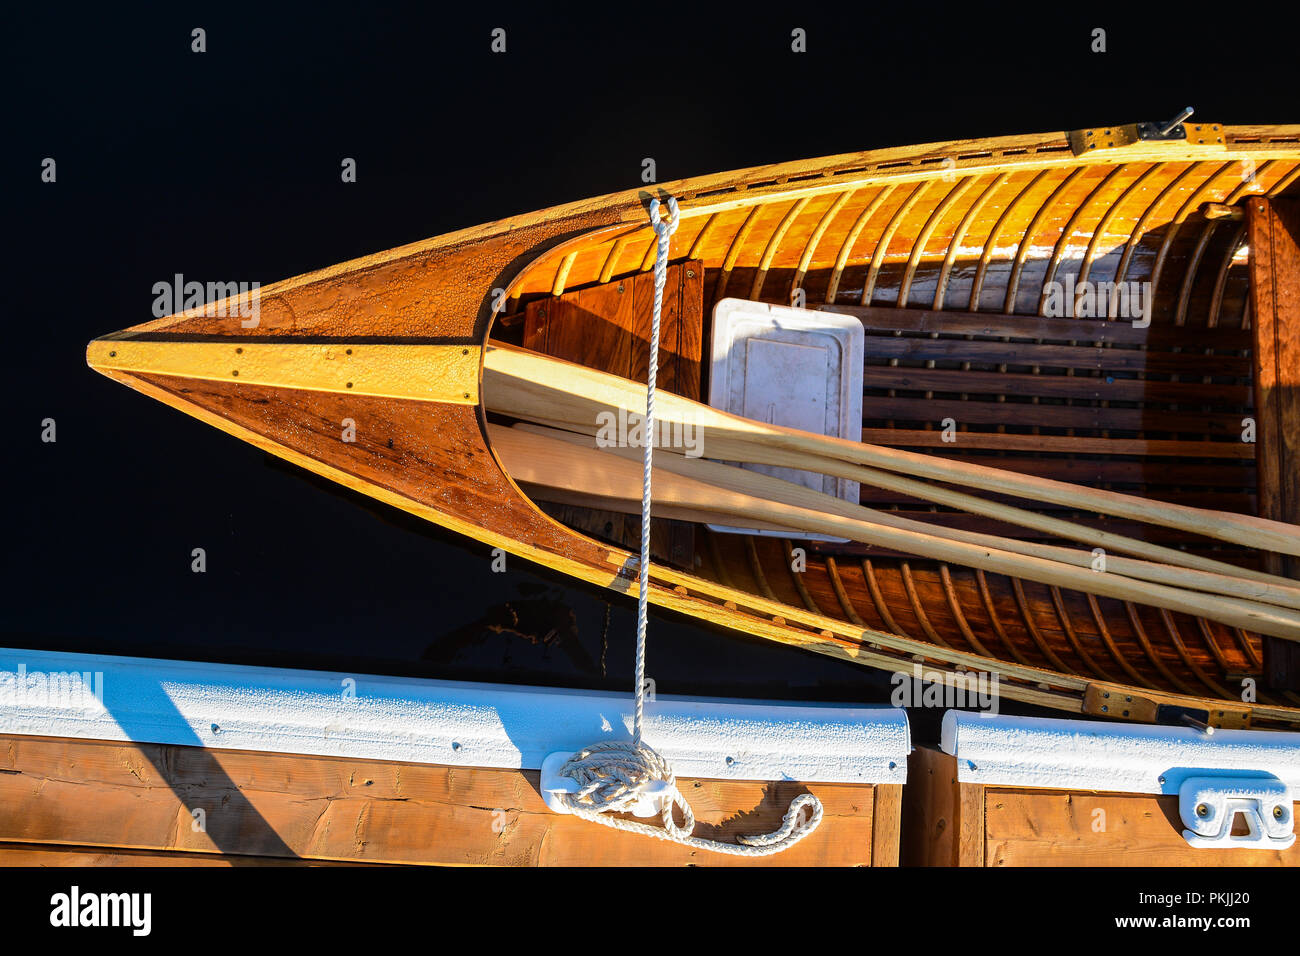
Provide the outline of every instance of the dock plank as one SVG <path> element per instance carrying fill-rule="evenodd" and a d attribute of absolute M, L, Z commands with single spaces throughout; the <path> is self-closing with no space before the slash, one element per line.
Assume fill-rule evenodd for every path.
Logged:
<path fill-rule="evenodd" d="M 714 854 L 612 830 L 573 817 L 549 813 L 537 792 L 538 772 L 454 767 L 59 738 L 0 735 L 0 845 L 73 845 L 110 854 L 120 852 L 215 854 L 305 860 L 458 865 L 869 865 L 876 846 L 884 854 L 890 837 L 875 834 L 875 787 L 863 785 L 703 780 L 678 780 L 697 816 L 697 834 L 722 839 L 776 829 L 792 797 L 806 791 L 818 795 L 826 810 L 820 830 L 781 855 L 757 860 Z"/>

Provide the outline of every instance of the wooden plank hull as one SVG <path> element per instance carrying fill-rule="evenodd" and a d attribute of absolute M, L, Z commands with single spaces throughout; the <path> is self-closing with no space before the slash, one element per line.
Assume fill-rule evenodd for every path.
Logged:
<path fill-rule="evenodd" d="M 1255 511 L 1253 449 L 1245 449 L 1232 424 L 1252 409 L 1247 272 L 1237 225 L 1200 214 L 1206 204 L 1293 193 L 1300 168 L 1300 127 L 1227 128 L 1223 143 L 1144 143 L 1076 158 L 1063 134 L 1014 137 L 847 155 L 664 184 L 683 206 L 673 257 L 703 263 L 703 312 L 728 295 L 856 310 L 868 325 L 868 416 L 863 425 L 874 441 L 939 450 L 937 411 L 960 420 L 961 455 L 996 455 L 1006 468 L 1039 469 L 1185 502 Z M 488 441 L 480 385 L 482 349 L 539 302 L 646 272 L 654 261 L 641 193 L 630 191 L 468 230 L 264 287 L 256 326 L 191 310 L 91 343 L 91 363 L 106 375 L 319 474 L 442 525 L 596 585 L 634 593 L 627 548 L 576 531 L 548 517 L 503 470 Z M 939 680 L 956 682 L 965 668 L 996 673 L 1002 694 L 1028 703 L 1101 715 L 1102 687 L 1120 687 L 1136 701 L 1128 719 L 1154 719 L 1163 704 L 1187 707 L 1214 723 L 1275 725 L 1300 723 L 1294 689 L 1241 690 L 1262 675 L 1259 637 L 1197 619 L 879 552 L 818 551 L 802 575 L 791 575 L 784 543 L 697 533 L 695 571 L 655 567 L 650 598 L 656 603 L 738 631 L 879 668 L 910 673 L 916 662 Z M 278 382 L 236 375 L 244 353 L 223 354 L 185 370 L 129 364 L 136 343 L 201 340 L 229 345 L 318 344 L 358 364 L 368 344 L 456 347 L 470 360 L 439 380 L 441 401 L 389 391 L 366 394 L 345 374 L 288 370 Z M 1074 308 L 1087 281 L 1147 282 L 1152 306 L 1149 334 L 1115 321 L 1113 337 L 1083 313 L 1054 317 L 1051 291 L 1067 273 Z M 872 330 L 873 310 L 901 308 L 917 322 Z M 904 502 L 885 502 L 939 521 L 968 520 Z M 1169 455 L 1193 456 L 1188 474 L 1169 480 Z M 1249 565 L 1257 556 L 1227 550 L 1221 559 Z M 1174 537 L 1174 543 L 1200 550 L 1208 543 Z"/>

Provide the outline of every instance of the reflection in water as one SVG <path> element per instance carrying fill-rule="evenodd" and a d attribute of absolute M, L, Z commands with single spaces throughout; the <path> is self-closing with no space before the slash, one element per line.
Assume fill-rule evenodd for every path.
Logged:
<path fill-rule="evenodd" d="M 563 589 L 524 583 L 517 586 L 520 596 L 506 602 L 488 607 L 478 619 L 440 637 L 426 648 L 421 659 L 441 665 L 471 662 L 478 665 L 524 668 L 547 665 L 559 651 L 582 676 L 601 677 L 601 667 L 581 641 L 576 612 L 566 600 Z"/>

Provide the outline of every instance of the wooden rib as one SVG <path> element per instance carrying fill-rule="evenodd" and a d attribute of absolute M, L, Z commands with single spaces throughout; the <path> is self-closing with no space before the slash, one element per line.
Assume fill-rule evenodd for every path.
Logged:
<path fill-rule="evenodd" d="M 1078 223 L 1096 201 L 1098 197 L 1115 179 L 1131 170 L 1131 165 L 1127 164 L 1117 167 L 1103 178 L 1077 207 L 1065 225 L 1055 246 L 1042 282 L 1044 287 L 1037 311 L 1039 315 L 1044 314 L 1046 300 L 1048 295 L 1047 288 L 1053 281 L 1065 252 L 1068 248 Z"/>
<path fill-rule="evenodd" d="M 1208 218 L 1185 274 L 1179 300 L 1175 323 L 1180 326 L 1184 324 L 1187 307 L 1194 278 L 1200 262 L 1219 221 Z M 1228 256 L 1216 279 L 1207 325 L 1216 326 L 1227 271 L 1236 249 L 1236 238 L 1229 245 Z M 1252 180 L 1242 182 L 1223 201 L 1224 205 L 1233 206 L 1258 183 L 1263 173 L 1270 170 L 1277 164 L 1277 160 L 1268 160 L 1256 171 Z M 1246 226 L 1243 221 L 1237 235 L 1244 235 Z M 1300 172 L 1300 166 L 1292 172 Z"/>
<path fill-rule="evenodd" d="M 1241 628 L 1235 627 L 1230 630 L 1240 643 L 1247 657 L 1250 661 L 1253 669 L 1258 669 L 1262 668 L 1262 657 L 1255 647 L 1248 634 Z"/>
<path fill-rule="evenodd" d="M 576 249 L 564 257 L 557 269 L 552 286 L 551 294 L 558 297 L 564 293 L 568 276 L 581 249 Z"/>
<path fill-rule="evenodd" d="M 693 260 L 702 258 L 701 251 L 706 240 L 713 227 L 719 220 L 721 214 L 715 213 L 710 215 L 693 242 L 691 247 L 686 258 Z"/>
<path fill-rule="evenodd" d="M 1134 633 L 1145 653 L 1156 669 L 1178 692 L 1191 696 L 1195 696 L 1195 692 L 1171 671 L 1152 645 L 1137 613 L 1136 607 L 1131 601 L 1125 601 L 1124 604 L 1129 621 Z"/>
<path fill-rule="evenodd" d="M 755 205 L 750 210 L 740 227 L 732 238 L 722 264 L 718 271 L 718 277 L 714 294 L 715 302 L 724 296 L 731 272 L 742 249 L 746 238 L 749 231 L 765 207 L 761 205 Z"/>
<path fill-rule="evenodd" d="M 1021 616 L 1026 628 L 1044 656 L 1054 668 L 1064 673 L 1071 674 L 1076 673 L 1075 669 L 1068 666 L 1049 646 L 1034 620 L 1034 613 L 1028 603 L 1023 587 L 1023 583 L 1019 577 L 1010 577 L 1014 594 Z"/>
<path fill-rule="evenodd" d="M 816 250 L 825 233 L 834 219 L 857 191 L 852 189 L 840 193 L 818 222 L 806 243 L 788 292 L 787 299 L 792 299 L 794 290 L 801 287 L 803 279 L 811 265 Z"/>
<path fill-rule="evenodd" d="M 929 241 L 938 225 L 951 208 L 974 183 L 974 178 L 967 178 L 960 181 L 954 186 L 932 212 L 914 241 L 911 254 L 900 286 L 896 302 L 898 307 L 905 308 L 910 294 L 910 289 L 915 273 Z"/>
<path fill-rule="evenodd" d="M 1223 688 L 1211 679 L 1195 661 L 1190 654 L 1182 638 L 1176 622 L 1170 612 L 1165 609 L 1159 609 L 1160 616 L 1173 646 L 1185 665 L 1195 676 L 1199 680 L 1217 696 L 1222 699 L 1230 699 L 1231 695 Z"/>
<path fill-rule="evenodd" d="M 787 232 L 810 201 L 812 197 L 804 196 L 795 202 L 788 210 L 777 227 L 771 234 L 758 266 L 749 296 L 750 300 L 759 300 L 767 272 L 776 253 Z"/>
<path fill-rule="evenodd" d="M 1151 200 L 1131 231 L 1125 245 L 1113 282 L 1117 284 L 1124 282 L 1134 253 L 1145 237 L 1147 230 L 1146 226 L 1164 203 L 1168 196 L 1172 195 L 1202 164 L 1192 162 L 1182 173 L 1175 177 Z"/>
<path fill-rule="evenodd" d="M 643 272 L 647 272 L 651 270 L 657 258 L 657 250 L 658 246 L 657 237 L 653 234 L 646 238 L 647 245 L 639 266 L 639 271 Z"/>
<path fill-rule="evenodd" d="M 1080 286 L 1087 281 L 1098 246 L 1109 230 L 1111 224 L 1129 198 L 1134 195 L 1140 195 L 1142 189 L 1149 179 L 1156 177 L 1166 168 L 1158 163 L 1152 165 L 1130 184 L 1108 208 L 1096 227 L 1083 255 L 1076 287 Z"/>
<path fill-rule="evenodd" d="M 1111 656 L 1129 678 L 1139 686 L 1156 690 L 1156 685 L 1135 669 L 1118 647 L 1107 625 L 1096 596 L 1085 592 L 1094 621 L 1097 625 L 1098 631 Z"/>
<path fill-rule="evenodd" d="M 859 627 L 867 627 L 866 623 L 857 613 L 853 605 L 842 580 L 834 557 L 828 555 L 825 559 L 825 564 L 832 588 L 840 605 L 850 622 Z"/>
<path fill-rule="evenodd" d="M 1011 640 L 1004 627 L 994 605 L 985 573 L 982 569 L 975 569 L 979 589 L 982 601 L 992 627 L 1004 646 L 1016 662 L 1025 666 L 1032 666 L 1019 648 L 1017 643 Z"/>
<path fill-rule="evenodd" d="M 599 273 L 598 283 L 604 284 L 611 281 L 619 258 L 631 238 L 631 235 L 624 235 L 619 237 L 610 244 L 610 248 Z"/>
<path fill-rule="evenodd" d="M 1209 622 L 1205 618 L 1197 617 L 1196 619 L 1200 633 L 1220 669 L 1226 674 L 1233 669 L 1215 638 Z"/>
<path fill-rule="evenodd" d="M 1269 189 L 1266 195 L 1271 197 L 1279 195 L 1285 191 L 1290 185 L 1300 179 L 1300 164 L 1296 164 L 1292 171 L 1282 178 L 1279 182 Z"/>
<path fill-rule="evenodd" d="M 937 645 L 945 648 L 952 649 L 952 647 L 932 626 L 917 592 L 912 575 L 909 561 L 904 560 L 900 562 L 900 569 L 905 590 L 915 616 L 923 632 L 930 641 Z"/>
<path fill-rule="evenodd" d="M 978 639 L 969 625 L 961 609 L 961 603 L 952 581 L 948 564 L 940 563 L 939 568 L 941 582 L 950 611 L 963 637 L 976 653 L 992 659 L 998 659 Z"/>
<path fill-rule="evenodd" d="M 878 614 L 889 630 L 893 633 L 913 641 L 910 634 L 899 626 L 891 613 L 875 576 L 874 569 L 870 560 L 863 558 L 861 564 L 869 591 Z"/>
<path fill-rule="evenodd" d="M 896 188 L 897 184 L 889 183 L 884 186 L 872 199 L 859 215 L 843 240 L 829 282 L 824 302 L 833 303 L 837 294 L 840 279 L 850 257 L 852 249 L 864 227 L 884 202 Z"/>
<path fill-rule="evenodd" d="M 792 578 L 796 589 L 807 610 L 819 615 L 824 615 L 817 603 L 806 587 L 802 579 L 804 574 L 793 569 L 793 545 L 789 539 L 781 539 L 785 551 L 786 567 Z"/>
<path fill-rule="evenodd" d="M 756 549 L 754 535 L 744 535 L 744 541 L 752 572 L 755 579 L 763 596 L 772 601 L 780 601 L 769 585 Z"/>
<path fill-rule="evenodd" d="M 700 526 L 700 530 L 704 533 L 708 541 L 712 561 L 720 582 L 725 587 L 731 589 L 735 587 L 732 581 L 726 565 L 722 558 L 718 544 L 718 533 L 712 531 L 705 526 Z"/>
<path fill-rule="evenodd" d="M 957 228 L 948 247 L 940 274 L 937 281 L 935 297 L 932 307 L 934 311 L 941 311 L 951 271 L 967 232 L 979 213 L 998 189 L 1002 187 L 1010 177 L 1010 173 L 1001 173 L 985 188 L 970 206 Z"/>
<path fill-rule="evenodd" d="M 984 280 L 993 252 L 997 245 L 997 238 L 1017 206 L 1050 171 L 1045 169 L 1037 173 L 1020 191 L 1005 208 L 994 225 L 983 247 L 972 285 L 968 308 L 969 312 L 978 312 L 980 296 Z"/>
<path fill-rule="evenodd" d="M 1207 220 L 1185 269 L 1175 310 L 1174 326 L 1181 326 L 1185 324 L 1187 308 L 1190 296 L 1202 260 L 1219 220 Z"/>
<path fill-rule="evenodd" d="M 1111 681 L 1112 679 L 1096 662 L 1084 646 L 1073 625 L 1070 614 L 1065 606 L 1062 591 L 1058 586 L 1051 586 L 1050 591 L 1054 607 L 1063 630 L 1072 647 L 1092 672 L 1102 680 Z"/>
<path fill-rule="evenodd" d="M 1207 320 L 1207 327 L 1217 327 L 1219 317 L 1221 313 L 1223 296 L 1225 291 L 1231 265 L 1238 251 L 1246 241 L 1246 223 L 1243 221 L 1229 244 L 1225 255 L 1219 268 L 1209 309 Z"/>
<path fill-rule="evenodd" d="M 915 204 L 928 190 L 933 181 L 926 180 L 918 183 L 887 224 L 875 248 L 860 299 L 861 304 L 870 305 L 879 271 L 882 265 L 889 246 L 896 232 Z"/>
<path fill-rule="evenodd" d="M 1150 287 L 1151 291 L 1148 300 L 1149 306 L 1153 309 L 1164 267 L 1169 251 L 1183 224 L 1192 211 L 1199 206 L 1202 199 L 1212 188 L 1215 182 L 1225 173 L 1234 169 L 1237 164 L 1231 161 L 1223 163 L 1217 170 L 1210 173 L 1200 185 L 1196 187 L 1184 201 L 1166 227 L 1152 267 L 1149 274 Z M 1189 262 L 1188 271 L 1193 271 L 1193 264 Z"/>
<path fill-rule="evenodd" d="M 1042 226 L 1043 221 L 1051 214 L 1055 206 L 1075 182 L 1088 171 L 1088 167 L 1078 167 L 1063 179 L 1041 205 L 1023 233 L 1013 260 L 1012 270 L 1008 280 L 1003 310 L 1004 314 L 1014 314 L 1017 293 L 1024 264 L 1032 247 L 1034 238 Z"/>

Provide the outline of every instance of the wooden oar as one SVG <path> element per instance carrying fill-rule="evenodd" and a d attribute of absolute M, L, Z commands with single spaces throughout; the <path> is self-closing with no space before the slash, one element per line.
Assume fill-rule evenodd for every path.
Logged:
<path fill-rule="evenodd" d="M 1129 554 L 1160 564 L 1193 569 L 1234 579 L 1246 579 L 1285 595 L 1300 592 L 1293 580 L 1068 521 L 894 473 L 828 458 L 808 456 L 801 469 L 849 479 L 995 519 L 1101 548 L 1109 554 Z M 747 457 L 735 459 L 757 464 L 782 464 L 786 456 L 774 460 L 770 450 L 750 444 Z M 535 420 L 538 424 L 572 432 L 578 425 Z M 593 426 L 574 433 L 594 435 L 599 429 Z M 1289 598 L 1270 602 L 1300 607 Z M 991 540 L 1007 541 L 1009 539 L 986 536 Z M 676 447 L 664 451 L 681 452 Z"/>
<path fill-rule="evenodd" d="M 656 467 L 768 501 L 780 501 L 806 508 L 831 512 L 851 519 L 880 524 L 990 548 L 1067 563 L 1078 567 L 1092 569 L 1097 559 L 1089 552 L 952 528 L 869 509 L 782 479 L 703 459 L 691 459 L 669 454 L 656 454 Z M 1105 571 L 1125 577 L 1276 605 L 1300 610 L 1300 587 L 1275 585 L 1223 574 L 1209 573 L 1174 565 L 1135 560 L 1116 555 L 1105 556 Z M 525 423 L 514 427 L 590 449 L 596 448 L 592 437 Z M 604 450 L 623 458 L 640 460 L 639 448 L 608 448 Z M 705 516 L 705 522 L 717 523 L 719 516 Z M 622 504 L 608 510 L 624 510 Z M 580 503 L 568 497 L 565 503 Z M 639 513 L 639 500 L 633 510 Z"/>
<path fill-rule="evenodd" d="M 664 504 L 768 521 L 781 525 L 845 537 L 938 560 L 1203 617 L 1266 634 L 1300 642 L 1300 615 L 1286 609 L 1229 597 L 1210 595 L 1083 569 L 1060 562 L 945 539 L 934 535 L 851 519 L 837 514 L 754 497 L 658 469 L 655 478 L 655 500 Z M 489 425 L 490 440 L 508 471 L 516 480 L 611 498 L 633 498 L 640 486 L 640 470 L 634 462 L 597 450 L 584 448 L 524 430 Z"/>
<path fill-rule="evenodd" d="M 1300 529 L 1282 522 L 1170 503 L 962 462 L 789 429 L 745 419 L 666 392 L 657 397 L 658 415 L 663 423 L 678 422 L 702 428 L 709 458 L 757 462 L 761 453 L 765 464 L 816 471 L 815 458 L 825 458 L 1010 495 L 1142 521 L 1263 550 L 1300 556 Z M 511 346 L 490 345 L 485 356 L 484 395 L 489 408 L 522 418 L 558 423 L 585 431 L 594 428 L 599 411 L 620 410 L 638 415 L 644 407 L 645 387 L 635 382 Z"/>

